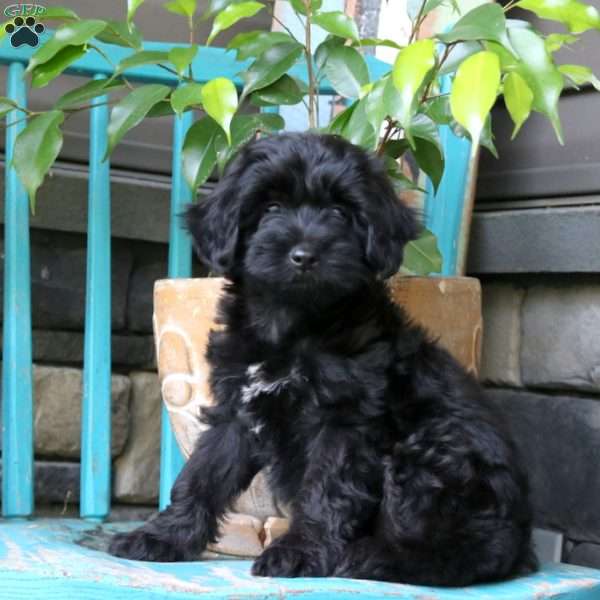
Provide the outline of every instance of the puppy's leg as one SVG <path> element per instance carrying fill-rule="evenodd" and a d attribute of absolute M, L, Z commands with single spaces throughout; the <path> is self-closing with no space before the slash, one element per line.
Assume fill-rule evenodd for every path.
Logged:
<path fill-rule="evenodd" d="M 218 534 L 218 522 L 230 504 L 250 483 L 259 468 L 254 456 L 252 439 L 243 425 L 235 421 L 213 426 L 202 434 L 196 447 L 174 484 L 171 494 L 171 504 L 154 518 L 133 532 L 118 534 L 113 538 L 109 548 L 111 554 L 130 559 L 156 561 L 174 561 L 197 560 L 209 542 L 214 542 Z"/>
<path fill-rule="evenodd" d="M 507 515 L 503 515 L 485 482 L 471 479 L 473 471 L 466 455 L 453 455 L 449 449 L 442 453 L 437 453 L 433 442 L 428 454 L 413 454 L 410 445 L 390 459 L 386 466 L 382 509 L 376 536 L 360 540 L 349 546 L 334 575 L 342 577 L 382 580 L 425 585 L 462 586 L 481 581 L 497 580 L 516 573 L 528 560 L 533 567 L 528 541 L 528 525 L 521 526 Z M 500 470 L 491 476 L 499 478 L 494 484 L 507 489 L 514 485 Z M 465 477 L 472 480 L 470 484 L 465 481 Z"/>
<path fill-rule="evenodd" d="M 261 576 L 297 577 L 306 576 L 318 577 L 331 575 L 347 544 L 358 536 L 357 532 L 363 530 L 374 516 L 380 499 L 374 491 L 377 470 L 369 461 L 369 456 L 361 455 L 358 444 L 353 447 L 347 433 L 342 430 L 327 429 L 322 431 L 312 447 L 309 461 L 297 499 L 293 504 L 290 530 L 267 547 L 254 563 L 251 573 Z M 365 454 L 369 451 L 362 447 Z"/>

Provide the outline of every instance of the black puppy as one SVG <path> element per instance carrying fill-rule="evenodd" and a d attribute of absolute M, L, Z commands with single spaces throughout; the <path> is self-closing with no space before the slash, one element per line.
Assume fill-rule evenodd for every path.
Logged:
<path fill-rule="evenodd" d="M 206 413 L 207 429 L 173 487 L 171 506 L 136 531 L 114 537 L 109 551 L 126 558 L 160 561 L 193 560 L 218 535 L 220 518 L 261 468 L 267 468 L 272 491 L 293 510 L 290 531 L 272 543 L 252 565 L 255 576 L 337 576 L 453 586 L 503 578 L 536 568 L 530 544 L 530 513 L 525 482 L 510 444 L 482 403 L 482 392 L 475 380 L 389 300 L 383 279 L 398 271 L 405 244 L 417 234 L 413 213 L 399 202 L 379 160 L 339 137 L 288 133 L 251 142 L 239 154 L 211 195 L 189 209 L 186 218 L 201 260 L 231 280 L 219 309 L 225 330 L 212 333 L 208 349 L 215 406 Z"/>

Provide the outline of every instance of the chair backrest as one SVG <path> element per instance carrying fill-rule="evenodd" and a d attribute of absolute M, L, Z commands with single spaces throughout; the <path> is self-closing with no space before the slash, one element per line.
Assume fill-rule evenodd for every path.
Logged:
<path fill-rule="evenodd" d="M 80 514 L 84 518 L 102 520 L 110 512 L 111 364 L 111 291 L 110 164 L 102 159 L 106 149 L 109 112 L 105 97 L 97 97 L 90 112 L 87 265 L 82 421 Z M 34 475 L 31 303 L 30 298 L 29 209 L 27 195 L 11 163 L 16 137 L 25 125 L 19 112 L 13 109 L 7 116 L 6 146 L 4 304 L 2 402 L 3 439 L 2 516 L 14 518 L 31 516 L 34 509 L 33 479 Z M 185 134 L 193 122 L 193 112 L 173 117 L 172 169 L 168 277 L 189 277 L 191 273 L 191 242 L 178 217 L 185 205 L 192 201 L 192 193 L 183 177 L 180 157 Z M 458 229 L 451 231 L 446 224 L 449 211 L 454 211 L 459 225 L 465 186 L 464 179 L 455 175 L 468 171 L 468 151 L 466 156 L 453 157 L 441 186 L 435 199 L 426 203 L 428 223 L 438 223 L 436 232 L 446 231 L 451 244 L 459 240 Z M 231 53 L 219 48 L 206 47 L 201 49 L 193 65 L 196 80 L 204 82 L 219 76 L 227 76 L 242 84 L 237 76 L 251 61 L 237 62 Z M 14 49 L 6 38 L 0 46 L 0 63 L 8 66 L 7 97 L 25 107 L 27 98 L 24 68 L 34 50 L 26 46 Z M 183 461 L 171 431 L 167 414 L 164 408 L 162 418 L 160 500 L 161 509 L 168 505 L 170 489 Z M 64 73 L 92 78 L 111 77 L 113 69 L 97 55 L 89 53 L 67 69 Z M 160 83 L 176 86 L 179 82 L 175 75 L 152 65 L 132 68 L 126 72 L 131 81 Z M 132 51 L 98 42 L 97 46 L 116 64 Z M 371 74 L 376 78 L 389 71 L 389 65 L 367 56 Z M 143 45 L 145 50 L 168 51 L 172 45 L 149 42 Z M 335 95 L 334 89 L 325 80 L 319 87 L 320 95 Z M 298 63 L 293 74 L 306 80 L 306 67 Z M 456 141 L 447 134 L 444 142 L 448 148 Z"/>

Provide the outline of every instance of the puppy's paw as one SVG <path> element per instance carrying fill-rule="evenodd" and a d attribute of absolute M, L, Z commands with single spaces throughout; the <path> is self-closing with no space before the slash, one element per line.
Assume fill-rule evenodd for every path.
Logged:
<path fill-rule="evenodd" d="M 263 552 L 255 561 L 252 567 L 252 575 L 264 577 L 322 577 L 327 575 L 325 556 L 322 552 L 300 546 L 295 543 L 286 542 L 286 535 L 282 537 L 266 548 Z"/>
<path fill-rule="evenodd" d="M 166 541 L 159 539 L 147 531 L 143 527 L 128 533 L 118 533 L 112 539 L 109 546 L 109 553 L 118 557 L 134 560 L 162 562 L 170 562 L 181 560 L 180 554 L 172 544 Z"/>

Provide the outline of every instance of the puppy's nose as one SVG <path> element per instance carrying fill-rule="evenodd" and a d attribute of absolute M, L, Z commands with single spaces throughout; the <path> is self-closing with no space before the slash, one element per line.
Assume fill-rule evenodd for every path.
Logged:
<path fill-rule="evenodd" d="M 291 250 L 289 257 L 291 261 L 296 268 L 303 270 L 307 270 L 313 267 L 317 261 L 316 257 L 313 252 L 304 246 L 297 246 Z"/>

